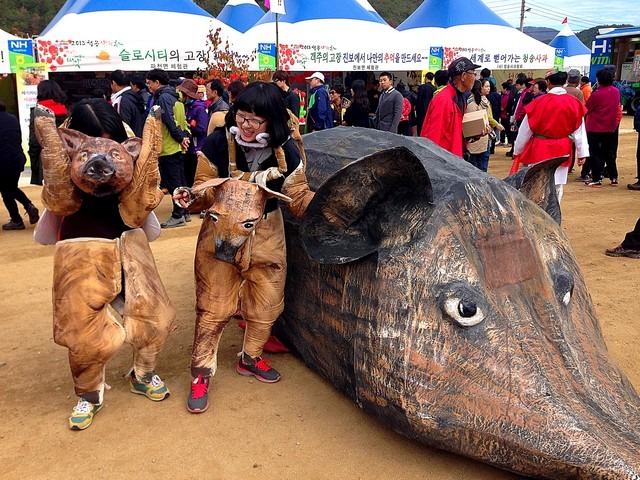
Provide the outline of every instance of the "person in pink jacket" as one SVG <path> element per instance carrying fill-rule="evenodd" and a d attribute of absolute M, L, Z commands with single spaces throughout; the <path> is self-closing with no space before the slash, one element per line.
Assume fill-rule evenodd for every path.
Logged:
<path fill-rule="evenodd" d="M 618 186 L 618 172 L 616 162 L 617 130 L 622 114 L 619 90 L 613 86 L 614 74 L 612 69 L 603 68 L 596 73 L 598 87 L 592 94 L 586 104 L 587 109 L 586 120 L 586 128 L 589 147 L 592 176 L 592 180 L 585 185 L 597 188 L 602 186 L 602 175 L 605 164 L 612 186 Z"/>

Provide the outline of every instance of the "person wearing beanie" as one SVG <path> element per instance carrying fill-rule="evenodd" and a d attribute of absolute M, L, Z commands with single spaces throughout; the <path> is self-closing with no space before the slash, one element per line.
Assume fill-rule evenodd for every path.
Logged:
<path fill-rule="evenodd" d="M 582 92 L 579 87 L 580 81 L 582 76 L 579 70 L 575 69 L 571 69 L 568 73 L 567 83 L 564 87 L 567 93 L 577 98 L 580 102 L 584 104 L 585 102 L 584 96 Z"/>

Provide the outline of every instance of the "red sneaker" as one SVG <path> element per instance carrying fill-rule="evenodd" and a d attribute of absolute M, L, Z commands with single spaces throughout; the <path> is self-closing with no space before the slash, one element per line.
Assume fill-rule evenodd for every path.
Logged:
<path fill-rule="evenodd" d="M 236 369 L 239 374 L 245 376 L 255 376 L 260 381 L 268 383 L 276 383 L 281 377 L 278 371 L 271 367 L 269 362 L 260 357 L 252 358 L 244 352 L 242 352 Z"/>
<path fill-rule="evenodd" d="M 209 376 L 199 375 L 192 379 L 190 394 L 188 398 L 187 410 L 192 413 L 203 413 L 209 408 L 208 395 Z"/>

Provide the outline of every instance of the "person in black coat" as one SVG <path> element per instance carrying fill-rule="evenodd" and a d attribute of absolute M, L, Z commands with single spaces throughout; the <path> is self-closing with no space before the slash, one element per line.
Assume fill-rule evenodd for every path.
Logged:
<path fill-rule="evenodd" d="M 432 83 L 434 78 L 434 73 L 428 72 L 425 76 L 425 83 L 420 85 L 418 89 L 416 106 L 417 128 L 418 133 L 421 131 L 428 107 L 433 95 L 436 90 L 436 86 Z"/>
<path fill-rule="evenodd" d="M 491 106 L 493 118 L 498 123 L 500 123 L 501 99 L 500 93 L 498 93 L 495 85 L 489 80 L 490 88 L 490 93 L 486 96 Z M 493 154 L 495 153 L 495 147 L 498 136 L 490 139 L 490 153 Z"/>
<path fill-rule="evenodd" d="M 369 112 L 370 108 L 365 82 L 362 80 L 354 80 L 351 85 L 351 99 L 348 103 L 343 118 L 343 125 L 348 126 L 363 127 L 367 128 L 370 127 L 370 119 Z"/>
<path fill-rule="evenodd" d="M 29 217 L 30 224 L 35 224 L 39 219 L 39 211 L 22 190 L 18 189 L 18 183 L 26 162 L 26 158 L 22 149 L 21 131 L 18 119 L 6 111 L 6 105 L 0 101 L 0 143 L 1 147 L 0 152 L 0 193 L 4 203 L 10 215 L 11 220 L 2 226 L 2 230 L 24 230 L 25 226 L 18 209 L 16 200 L 23 205 Z"/>
<path fill-rule="evenodd" d="M 121 70 L 116 70 L 110 75 L 112 92 L 111 99 L 112 104 L 123 120 L 131 129 L 137 137 L 141 138 L 146 116 L 146 108 L 144 100 L 142 96 L 134 91 L 130 86 L 130 78 Z"/>
<path fill-rule="evenodd" d="M 281 92 L 286 108 L 289 109 L 298 119 L 300 116 L 300 99 L 298 95 L 294 90 L 290 88 L 290 82 L 288 74 L 282 70 L 278 70 L 273 73 L 272 80 L 281 90 Z"/>

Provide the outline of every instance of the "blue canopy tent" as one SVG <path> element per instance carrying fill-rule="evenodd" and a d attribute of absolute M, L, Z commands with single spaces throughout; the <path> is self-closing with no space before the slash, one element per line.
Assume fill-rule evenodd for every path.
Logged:
<path fill-rule="evenodd" d="M 437 58 L 442 57 L 442 67 L 446 68 L 451 61 L 460 56 L 466 56 L 476 63 L 494 70 L 522 70 L 547 69 L 553 67 L 554 57 L 554 49 L 517 30 L 487 7 L 481 0 L 426 0 L 404 21 L 397 28 L 404 43 L 429 51 Z"/>
<path fill-rule="evenodd" d="M 566 20 L 563 23 L 563 27 L 559 33 L 552 40 L 549 45 L 555 48 L 564 50 L 564 60 L 563 65 L 565 70 L 573 68 L 580 70 L 583 74 L 588 73 L 590 67 L 591 57 L 591 50 L 582 43 L 574 33 Z"/>
<path fill-rule="evenodd" d="M 79 71 L 148 70 L 152 68 L 162 68 L 166 70 L 194 70 L 205 67 L 207 52 L 207 37 L 210 31 L 221 28 L 221 37 L 233 44 L 239 40 L 240 32 L 220 22 L 190 0 L 141 0 L 134 2 L 127 0 L 68 0 L 37 40 L 37 52 L 40 61 L 48 64 L 50 70 L 60 72 Z"/>
<path fill-rule="evenodd" d="M 217 16 L 218 20 L 240 32 L 243 33 L 253 26 L 263 17 L 265 13 L 254 0 L 229 0 Z"/>

